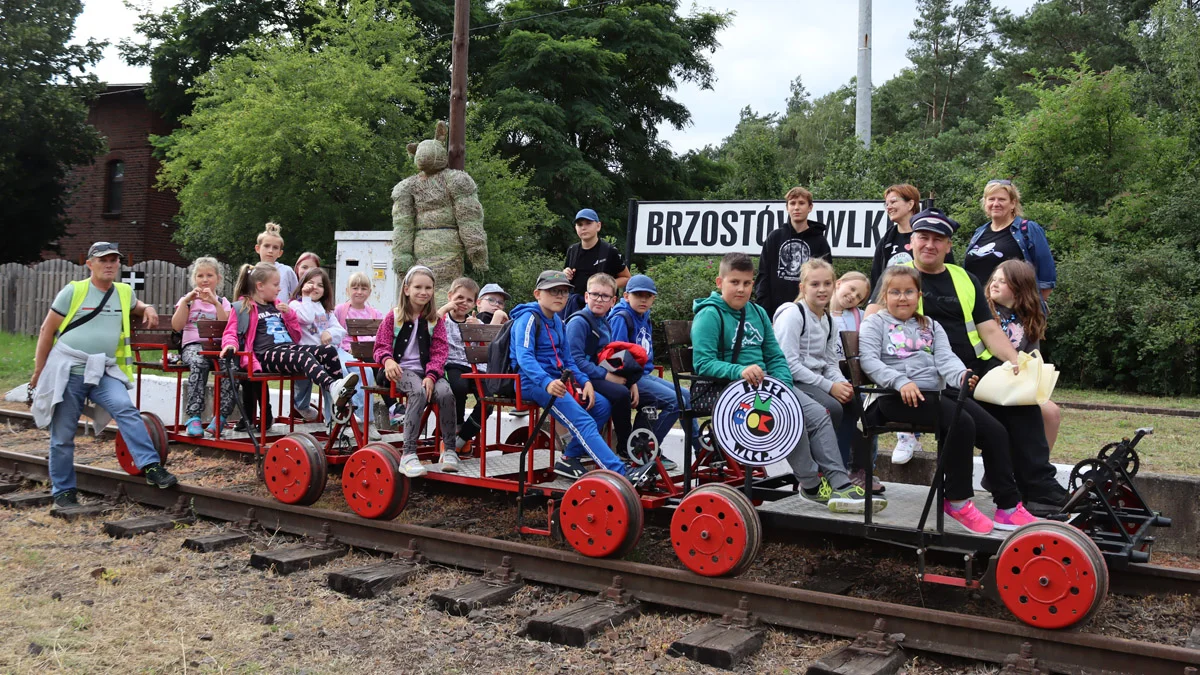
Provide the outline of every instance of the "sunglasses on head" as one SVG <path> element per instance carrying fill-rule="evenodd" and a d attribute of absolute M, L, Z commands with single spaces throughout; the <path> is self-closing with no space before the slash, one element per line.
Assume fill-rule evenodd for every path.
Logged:
<path fill-rule="evenodd" d="M 1013 181 L 1006 179 L 994 179 L 988 181 L 987 185 L 998 185 L 1011 186 Z"/>

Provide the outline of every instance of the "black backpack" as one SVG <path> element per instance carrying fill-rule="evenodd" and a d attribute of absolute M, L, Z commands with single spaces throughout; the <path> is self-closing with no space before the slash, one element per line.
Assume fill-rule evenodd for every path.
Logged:
<path fill-rule="evenodd" d="M 516 372 L 510 357 L 511 332 L 516 321 L 510 320 L 502 326 L 501 330 L 488 346 L 488 374 L 512 374 Z M 515 381 L 507 378 L 484 379 L 484 389 L 487 396 L 511 398 L 515 396 Z M 532 320 L 535 325 L 535 331 L 541 328 L 541 317 L 534 313 Z"/>

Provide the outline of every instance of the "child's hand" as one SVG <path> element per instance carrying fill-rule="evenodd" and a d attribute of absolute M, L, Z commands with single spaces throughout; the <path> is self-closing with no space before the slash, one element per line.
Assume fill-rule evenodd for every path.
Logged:
<path fill-rule="evenodd" d="M 435 383 L 434 379 L 430 376 L 426 376 L 422 381 L 426 401 L 433 401 L 433 391 Z"/>
<path fill-rule="evenodd" d="M 207 303 L 215 305 L 217 300 L 215 295 L 211 289 L 207 288 L 198 288 L 193 291 L 194 296 Z"/>
<path fill-rule="evenodd" d="M 402 372 L 398 363 L 393 359 L 389 359 L 384 365 L 385 374 L 388 380 L 399 384 Z"/>
<path fill-rule="evenodd" d="M 635 409 L 638 407 L 639 399 L 639 394 L 637 385 L 636 383 L 630 386 L 630 393 L 631 407 Z"/>
<path fill-rule="evenodd" d="M 624 386 L 627 382 L 627 378 L 620 376 L 610 372 L 605 374 L 605 380 L 611 382 Z"/>
<path fill-rule="evenodd" d="M 967 377 L 967 373 L 971 371 L 968 371 L 964 373 L 963 379 L 960 385 L 965 385 L 968 389 L 968 391 L 973 391 L 975 387 L 979 380 L 979 376 L 972 374 L 968 380 Z"/>
<path fill-rule="evenodd" d="M 567 276 L 568 279 L 573 281 L 573 277 L 575 272 L 574 268 L 567 267 L 563 269 L 563 273 Z"/>
<path fill-rule="evenodd" d="M 595 397 L 594 388 L 591 382 L 588 382 L 582 389 L 580 396 L 586 403 L 586 409 L 590 410 L 593 406 L 595 402 Z"/>
<path fill-rule="evenodd" d="M 322 345 L 330 345 L 332 341 L 332 336 L 328 331 L 324 331 L 320 334 L 320 338 Z"/>
<path fill-rule="evenodd" d="M 437 310 L 437 314 L 439 317 L 443 317 L 455 308 L 455 304 L 449 301 Z"/>
<path fill-rule="evenodd" d="M 482 321 L 472 314 L 471 316 L 468 316 L 465 322 L 468 324 L 482 324 Z"/>
<path fill-rule="evenodd" d="M 552 397 L 560 397 L 565 396 L 568 392 L 566 384 L 558 379 L 554 379 L 546 386 L 546 390 Z"/>
<path fill-rule="evenodd" d="M 854 394 L 852 385 L 847 382 L 836 382 L 832 384 L 829 394 L 841 403 L 846 404 L 851 400 Z"/>
<path fill-rule="evenodd" d="M 742 372 L 742 378 L 748 381 L 751 385 L 756 387 L 761 384 L 765 376 L 765 374 L 761 367 L 756 364 L 754 364 L 745 368 Z"/>
<path fill-rule="evenodd" d="M 220 353 L 220 358 L 225 358 L 232 354 L 236 350 L 232 345 L 223 347 Z"/>
<path fill-rule="evenodd" d="M 493 317 L 491 321 L 491 325 L 499 325 L 505 323 L 509 320 L 508 314 L 503 310 L 497 310 L 493 313 Z"/>
<path fill-rule="evenodd" d="M 292 311 L 291 307 L 287 303 L 280 300 L 276 300 L 276 306 L 282 314 L 286 314 Z"/>
<path fill-rule="evenodd" d="M 909 382 L 900 389 L 900 394 L 904 402 L 911 407 L 916 407 L 925 400 L 918 386 L 914 383 Z"/>
<path fill-rule="evenodd" d="M 1018 375 L 1020 371 L 1020 367 L 1019 363 L 1015 362 L 1009 362 L 1009 364 L 1012 368 L 1013 374 Z"/>

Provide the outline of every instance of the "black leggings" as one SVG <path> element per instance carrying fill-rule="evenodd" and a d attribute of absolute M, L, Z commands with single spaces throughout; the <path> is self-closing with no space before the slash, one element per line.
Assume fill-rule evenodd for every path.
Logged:
<path fill-rule="evenodd" d="M 943 448 L 943 467 L 945 474 L 945 498 L 949 500 L 964 500 L 973 497 L 973 447 L 979 447 L 995 504 L 999 508 L 1013 508 L 1020 500 L 1009 452 L 1009 434 L 1002 425 L 971 398 L 964 402 L 962 412 L 954 426 L 954 432 Z M 873 402 L 866 412 L 869 425 L 879 424 L 881 418 L 890 421 L 932 425 L 936 422 L 943 440 L 948 436 L 957 402 L 947 394 L 937 398 L 940 403 L 934 403 L 932 397 L 927 398 L 916 407 L 907 406 L 898 395 L 884 395 Z"/>
<path fill-rule="evenodd" d="M 336 348 L 329 345 L 318 346 L 314 345 L 280 344 L 254 354 L 261 363 L 262 372 L 286 375 L 304 375 L 319 387 L 328 388 L 337 379 L 341 377 L 341 367 Z"/>
<path fill-rule="evenodd" d="M 453 393 L 456 407 L 456 424 L 462 426 L 467 396 L 473 390 L 473 382 L 462 377 L 465 374 L 471 372 L 470 368 L 455 364 L 447 363 L 445 367 L 445 375 Z"/>

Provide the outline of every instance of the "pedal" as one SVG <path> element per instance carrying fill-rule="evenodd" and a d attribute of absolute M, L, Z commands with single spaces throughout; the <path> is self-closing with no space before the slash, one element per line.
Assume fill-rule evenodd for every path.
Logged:
<path fill-rule="evenodd" d="M 657 463 L 649 463 L 631 470 L 626 474 L 627 479 L 632 483 L 635 488 L 639 488 L 652 481 L 654 475 L 654 471 L 657 467 Z"/>

